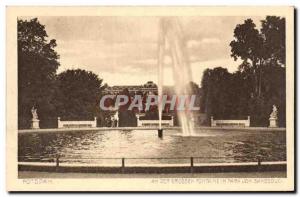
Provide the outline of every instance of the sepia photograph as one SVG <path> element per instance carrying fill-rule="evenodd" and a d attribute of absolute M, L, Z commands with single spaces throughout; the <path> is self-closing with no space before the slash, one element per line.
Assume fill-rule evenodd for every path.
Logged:
<path fill-rule="evenodd" d="M 294 7 L 81 7 L 7 7 L 7 50 L 7 83 L 7 176 L 8 190 L 15 191 L 294 191 Z"/>

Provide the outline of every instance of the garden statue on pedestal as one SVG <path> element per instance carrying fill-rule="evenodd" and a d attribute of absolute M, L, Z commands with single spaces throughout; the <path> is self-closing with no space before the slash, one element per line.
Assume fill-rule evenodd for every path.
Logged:
<path fill-rule="evenodd" d="M 269 127 L 278 127 L 278 111 L 276 106 L 274 104 L 273 107 L 272 111 L 270 115 L 269 122 Z"/>
<path fill-rule="evenodd" d="M 33 107 L 32 107 L 31 111 L 32 115 L 31 125 L 31 129 L 37 129 L 41 128 L 39 126 L 39 121 L 37 113 L 37 109 Z"/>

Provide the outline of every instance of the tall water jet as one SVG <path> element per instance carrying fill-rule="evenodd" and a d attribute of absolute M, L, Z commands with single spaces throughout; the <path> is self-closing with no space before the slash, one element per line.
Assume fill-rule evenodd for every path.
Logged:
<path fill-rule="evenodd" d="M 160 99 L 162 97 L 163 79 L 163 67 L 166 48 L 168 44 L 168 48 L 172 62 L 172 66 L 174 81 L 174 89 L 177 96 L 186 96 L 191 95 L 191 88 L 188 84 L 192 79 L 191 71 L 187 56 L 185 41 L 183 34 L 182 28 L 177 17 L 165 17 L 160 19 L 159 30 L 158 53 L 158 95 Z M 193 129 L 190 121 L 192 114 L 188 110 L 184 111 L 176 111 L 182 128 L 183 135 L 193 135 Z M 162 106 L 160 101 L 159 103 L 159 126 L 161 129 L 162 111 Z"/>
<path fill-rule="evenodd" d="M 161 98 L 162 100 L 163 82 L 163 67 L 164 59 L 165 43 L 165 39 L 164 35 L 163 30 L 162 28 L 159 28 L 158 46 L 158 96 L 159 100 L 158 104 L 159 120 L 159 130 L 163 129 L 162 128 L 162 124 L 161 126 L 162 120 L 162 105 Z"/>

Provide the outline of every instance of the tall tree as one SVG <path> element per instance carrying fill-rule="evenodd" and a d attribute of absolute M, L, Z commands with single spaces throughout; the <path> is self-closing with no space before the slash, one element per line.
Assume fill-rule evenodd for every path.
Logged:
<path fill-rule="evenodd" d="M 18 19 L 17 26 L 18 34 L 17 32 L 18 46 L 18 128 L 28 128 L 30 123 L 31 115 L 30 109 L 34 106 L 38 109 L 38 114 L 41 121 L 41 127 L 45 126 L 44 123 L 48 122 L 47 119 L 51 118 L 54 114 L 55 107 L 53 102 L 53 98 L 55 89 L 54 83 L 57 67 L 58 69 L 59 64 L 58 60 L 59 56 L 54 49 L 56 46 L 56 41 L 53 39 L 47 40 L 48 36 L 44 25 L 39 22 L 37 18 L 29 20 Z"/>
<path fill-rule="evenodd" d="M 243 69 L 248 69 L 244 66 L 250 66 L 251 68 L 254 83 L 254 90 L 256 95 L 260 96 L 261 92 L 261 72 L 263 61 L 262 63 L 263 49 L 263 39 L 261 35 L 257 29 L 255 24 L 254 24 L 252 19 L 248 19 L 244 21 L 244 24 L 238 24 L 234 30 L 234 40 L 230 42 L 231 50 L 231 55 L 236 61 L 239 57 L 245 62 L 241 65 Z"/>
<path fill-rule="evenodd" d="M 263 20 L 261 22 L 261 29 L 259 30 L 254 27 L 256 27 L 252 20 L 250 19 L 245 20 L 244 24 L 237 25 L 234 31 L 234 40 L 230 43 L 232 55 L 231 55 L 234 59 L 241 58 L 243 61 L 238 70 L 241 72 L 248 84 L 252 84 L 252 87 L 249 87 L 251 97 L 248 102 L 251 118 L 253 125 L 264 126 L 268 126 L 268 118 L 274 103 L 279 109 L 279 123 L 281 126 L 285 126 L 285 64 L 285 19 L 277 16 L 268 16 Z"/>
<path fill-rule="evenodd" d="M 267 16 L 266 19 L 261 21 L 262 23 L 261 32 L 262 36 L 264 39 L 264 57 L 268 63 L 269 62 L 275 66 L 285 66 L 285 61 L 286 57 L 285 56 L 286 52 L 285 47 L 285 18 L 283 18 L 275 16 Z"/>

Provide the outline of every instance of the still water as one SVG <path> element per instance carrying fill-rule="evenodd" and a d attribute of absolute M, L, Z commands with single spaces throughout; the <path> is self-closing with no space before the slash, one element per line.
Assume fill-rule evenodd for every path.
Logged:
<path fill-rule="evenodd" d="M 199 130 L 195 132 L 195 136 L 187 137 L 181 136 L 181 131 L 165 130 L 163 139 L 157 138 L 157 130 L 107 131 L 72 132 L 58 133 L 19 134 L 18 139 L 18 149 L 19 161 L 32 161 L 47 162 L 52 161 L 56 154 L 61 155 L 60 161 L 70 163 L 93 163 L 102 164 L 106 163 L 111 164 L 120 162 L 120 158 L 133 158 L 126 160 L 126 163 L 171 163 L 189 163 L 188 157 L 201 157 L 194 160 L 198 163 L 227 162 L 236 162 L 257 161 L 257 155 L 261 155 L 264 161 L 286 161 L 286 135 L 285 131 L 231 131 L 219 129 L 221 130 Z"/>

